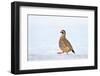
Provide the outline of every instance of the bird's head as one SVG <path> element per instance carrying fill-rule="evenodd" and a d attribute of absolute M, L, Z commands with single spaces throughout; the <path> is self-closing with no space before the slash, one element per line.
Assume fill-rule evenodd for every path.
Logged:
<path fill-rule="evenodd" d="M 60 34 L 61 33 L 65 35 L 66 33 L 66 31 L 65 30 L 61 30 Z"/>

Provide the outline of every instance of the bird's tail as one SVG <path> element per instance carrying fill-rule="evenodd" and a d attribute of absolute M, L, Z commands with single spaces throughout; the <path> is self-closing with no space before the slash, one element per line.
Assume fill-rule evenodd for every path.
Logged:
<path fill-rule="evenodd" d="M 75 51 L 73 50 L 72 51 L 75 55 Z"/>

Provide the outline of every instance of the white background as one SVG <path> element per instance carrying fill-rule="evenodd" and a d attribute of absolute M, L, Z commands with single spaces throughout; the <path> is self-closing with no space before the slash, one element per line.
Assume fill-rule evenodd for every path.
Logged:
<path fill-rule="evenodd" d="M 11 51 L 11 17 L 10 13 L 11 9 L 10 3 L 14 0 L 1 0 L 0 5 L 0 76 L 14 76 L 14 75 L 10 73 L 10 63 L 11 53 L 10 55 Z M 24 1 L 39 2 L 49 3 L 53 3 L 66 4 L 82 5 L 89 5 L 94 6 L 92 5 L 97 6 L 98 6 L 98 10 L 100 14 L 100 0 L 21 0 Z M 92 70 L 78 71 L 62 72 L 49 73 L 45 73 L 35 74 L 34 75 L 35 76 L 56 76 L 54 75 L 61 76 L 67 76 L 65 75 L 70 76 L 75 76 L 75 75 L 79 76 L 82 75 L 80 76 L 88 75 L 99 76 L 100 74 L 100 68 L 97 70 Z M 27 74 L 24 76 L 30 76 L 34 74 L 28 74 Z M 98 15 L 98 20 L 100 20 L 100 15 Z M 100 59 L 97 60 L 99 60 L 99 68 L 100 66 Z M 100 54 L 99 54 L 98 58 L 100 58 Z M 98 39 L 100 39 L 100 37 L 98 36 L 99 38 Z M 100 40 L 98 40 L 99 43 Z M 100 48 L 97 49 L 100 50 Z M 99 22 L 98 25 L 100 24 Z M 100 53 L 100 52 L 97 52 L 99 53 Z M 22 74 L 21 76 L 23 76 Z M 98 28 L 99 30 L 99 27 Z M 99 31 L 100 33 L 100 30 Z"/>

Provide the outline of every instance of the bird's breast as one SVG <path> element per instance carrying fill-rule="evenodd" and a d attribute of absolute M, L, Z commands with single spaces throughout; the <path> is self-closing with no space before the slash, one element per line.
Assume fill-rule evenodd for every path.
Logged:
<path fill-rule="evenodd" d="M 61 50 L 65 51 L 69 51 L 70 49 L 67 45 L 66 46 L 67 42 L 65 38 L 61 37 L 59 41 L 59 46 Z"/>

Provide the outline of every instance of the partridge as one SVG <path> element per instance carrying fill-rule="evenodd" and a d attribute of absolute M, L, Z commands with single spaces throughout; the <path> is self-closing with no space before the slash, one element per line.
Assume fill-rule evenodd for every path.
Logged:
<path fill-rule="evenodd" d="M 61 32 L 61 36 L 59 42 L 59 46 L 62 51 L 63 52 L 59 52 L 59 54 L 65 53 L 69 54 L 67 53 L 71 51 L 74 53 L 76 52 L 74 51 L 72 46 L 70 42 L 66 39 L 66 31 L 65 30 L 61 30 L 60 34 Z"/>

